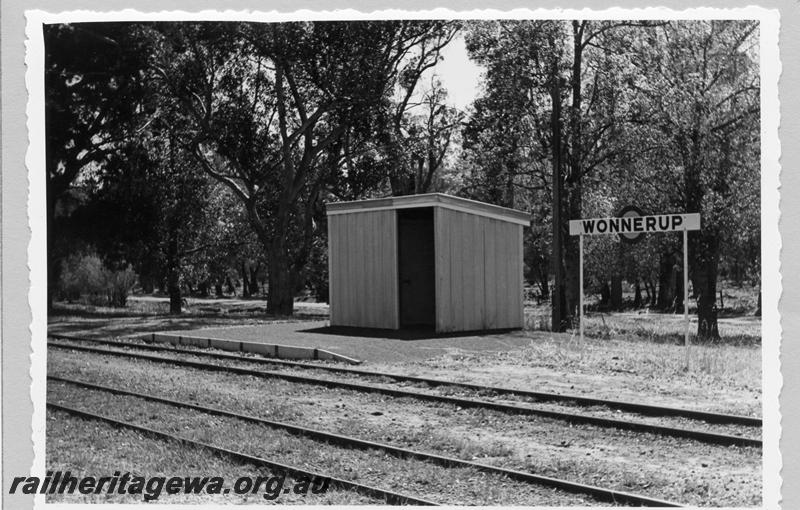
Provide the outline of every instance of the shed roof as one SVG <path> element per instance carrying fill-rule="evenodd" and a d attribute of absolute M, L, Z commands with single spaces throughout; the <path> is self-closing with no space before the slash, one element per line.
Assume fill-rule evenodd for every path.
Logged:
<path fill-rule="evenodd" d="M 425 207 L 440 207 L 514 223 L 526 226 L 530 226 L 530 214 L 526 212 L 468 199 L 462 198 L 440 193 L 400 196 L 344 202 L 326 203 L 327 215 L 345 214 L 381 210 L 416 208 Z"/>

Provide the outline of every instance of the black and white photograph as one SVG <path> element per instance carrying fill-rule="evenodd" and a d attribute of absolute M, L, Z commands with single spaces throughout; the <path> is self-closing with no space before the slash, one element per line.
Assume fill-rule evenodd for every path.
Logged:
<path fill-rule="evenodd" d="M 338 14 L 29 12 L 27 21 L 28 149 L 32 331 L 34 468 L 5 481 L 7 494 L 32 494 L 43 507 L 134 504 L 233 505 L 445 505 L 449 506 L 777 508 L 780 466 L 778 268 L 777 16 L 752 10 L 550 12 Z"/>

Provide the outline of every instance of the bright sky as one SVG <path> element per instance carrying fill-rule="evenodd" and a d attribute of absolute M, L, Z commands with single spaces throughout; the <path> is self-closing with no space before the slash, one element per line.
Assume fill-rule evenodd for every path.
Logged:
<path fill-rule="evenodd" d="M 461 110 L 465 110 L 477 96 L 482 68 L 470 61 L 468 57 L 463 37 L 457 35 L 442 51 L 443 59 L 434 69 L 442 84 L 448 90 L 448 102 Z M 419 82 L 424 85 L 428 83 L 429 75 Z"/>

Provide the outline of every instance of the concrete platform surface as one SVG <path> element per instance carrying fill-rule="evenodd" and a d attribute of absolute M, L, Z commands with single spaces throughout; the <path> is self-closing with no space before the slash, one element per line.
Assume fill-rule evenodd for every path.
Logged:
<path fill-rule="evenodd" d="M 490 352 L 514 350 L 530 345 L 532 339 L 522 331 L 501 331 L 464 333 L 437 335 L 431 331 L 417 330 L 399 332 L 356 328 L 328 327 L 323 321 L 308 321 L 215 328 L 163 331 L 167 334 L 217 338 L 251 342 L 317 348 L 365 361 L 380 362 L 401 362 L 433 358 L 447 353 L 468 352 Z"/>

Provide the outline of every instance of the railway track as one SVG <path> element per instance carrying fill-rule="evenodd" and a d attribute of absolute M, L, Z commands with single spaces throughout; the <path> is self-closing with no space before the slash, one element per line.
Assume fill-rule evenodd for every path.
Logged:
<path fill-rule="evenodd" d="M 179 408 L 189 409 L 209 414 L 228 417 L 281 430 L 292 434 L 326 442 L 333 445 L 364 450 L 374 449 L 402 459 L 413 459 L 431 463 L 446 468 L 469 468 L 523 482 L 559 489 L 567 492 L 591 496 L 598 501 L 631 506 L 670 507 L 683 507 L 679 503 L 570 481 L 516 470 L 429 453 L 322 431 L 221 409 L 128 390 L 64 377 L 48 376 L 48 380 L 69 384 L 89 389 L 125 396 L 138 398 Z"/>
<path fill-rule="evenodd" d="M 438 506 L 438 503 L 376 487 L 338 478 L 290 465 L 276 462 L 244 453 L 193 440 L 99 414 L 47 401 L 48 408 L 86 419 L 101 421 L 117 427 L 135 431 L 147 436 L 163 440 L 174 441 L 184 445 L 205 450 L 237 462 L 248 463 L 263 467 L 292 476 L 304 476 L 320 478 L 329 478 L 332 486 L 345 490 L 351 490 L 371 498 L 384 501 L 389 504 L 396 505 Z"/>
<path fill-rule="evenodd" d="M 406 397 L 420 400 L 454 405 L 466 408 L 483 408 L 508 413 L 532 415 L 564 421 L 574 424 L 582 424 L 690 439 L 702 442 L 727 446 L 731 445 L 753 447 L 761 447 L 763 442 L 759 439 L 699 430 L 658 425 L 637 421 L 614 419 L 570 412 L 564 412 L 538 408 L 533 406 L 494 402 L 486 400 L 448 396 L 388 387 L 298 375 L 288 373 L 208 363 L 169 356 L 159 356 L 122 350 L 98 348 L 59 342 L 49 342 L 50 347 L 87 352 L 104 355 L 125 357 L 194 368 L 203 370 L 218 371 L 265 378 L 276 378 L 298 383 L 309 384 L 367 393 L 376 393 L 396 397 Z M 239 361 L 249 361 L 248 357 L 232 356 Z M 179 354 L 195 355 L 195 351 L 186 351 Z"/>
<path fill-rule="evenodd" d="M 86 342 L 102 345 L 160 352 L 176 353 L 223 360 L 245 361 L 249 363 L 314 370 L 345 375 L 378 378 L 386 378 L 401 382 L 458 388 L 475 392 L 515 396 L 545 402 L 573 403 L 582 406 L 598 406 L 650 416 L 679 417 L 694 420 L 704 421 L 711 424 L 730 424 L 757 427 L 762 426 L 762 419 L 754 417 L 704 411 L 615 400 L 594 398 L 577 395 L 561 394 L 465 383 L 439 379 L 342 367 L 268 358 L 247 357 L 233 354 L 221 353 L 129 342 L 62 335 L 49 335 L 51 338 L 76 342 Z"/>

